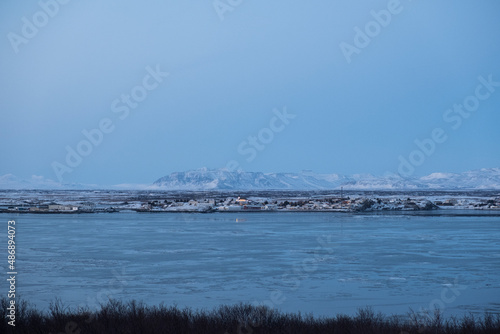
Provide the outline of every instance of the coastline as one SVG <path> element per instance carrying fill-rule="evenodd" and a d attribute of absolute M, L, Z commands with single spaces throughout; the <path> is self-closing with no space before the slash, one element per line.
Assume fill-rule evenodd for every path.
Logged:
<path fill-rule="evenodd" d="M 68 214 L 136 212 L 141 213 L 249 213 L 265 212 L 286 213 L 312 212 L 390 214 L 395 213 L 435 215 L 485 215 L 500 215 L 500 191 L 394 191 L 266 191 L 230 191 L 222 192 L 208 191 L 204 192 L 174 191 L 148 192 L 144 191 L 82 190 L 63 191 L 59 190 L 0 190 L 0 213 L 13 214 Z"/>

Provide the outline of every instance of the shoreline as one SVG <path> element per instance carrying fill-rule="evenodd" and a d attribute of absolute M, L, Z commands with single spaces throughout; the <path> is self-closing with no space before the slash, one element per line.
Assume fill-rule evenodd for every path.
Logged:
<path fill-rule="evenodd" d="M 122 214 L 127 213 L 150 214 L 239 214 L 245 213 L 252 214 L 264 213 L 275 214 L 289 214 L 332 213 L 359 215 L 395 215 L 422 216 L 426 216 L 430 217 L 435 216 L 462 217 L 476 217 L 481 216 L 496 217 L 500 217 L 500 209 L 447 209 L 425 210 L 389 210 L 367 211 L 328 210 L 274 210 L 222 211 L 203 211 L 181 210 L 138 210 L 122 209 L 124 210 L 102 211 L 24 211 L 0 210 L 0 214 L 32 214 L 55 215 L 72 215 L 89 214 L 93 215 L 102 214 Z"/>
<path fill-rule="evenodd" d="M 53 191 L 0 191 L 0 213 L 15 214 L 35 213 L 46 214 L 66 214 L 134 212 L 143 213 L 219 213 L 292 212 L 306 212 L 390 214 L 395 213 L 416 213 L 429 215 L 430 212 L 440 212 L 433 215 L 463 215 L 465 211 L 470 215 L 483 215 L 487 211 L 491 215 L 500 214 L 500 191 L 481 191 L 445 192 L 439 191 L 415 192 L 409 191 L 405 192 L 367 191 L 358 192 L 344 191 L 314 191 L 310 192 L 296 191 L 284 192 L 280 191 L 204 192 L 154 192 L 132 191 Z"/>

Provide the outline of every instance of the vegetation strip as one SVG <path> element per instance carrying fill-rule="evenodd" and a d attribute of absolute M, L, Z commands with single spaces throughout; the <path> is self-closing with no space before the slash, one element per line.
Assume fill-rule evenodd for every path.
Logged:
<path fill-rule="evenodd" d="M 449 334 L 456 333 L 500 333 L 500 314 L 486 314 L 480 318 L 470 314 L 460 319 L 455 318 L 443 319 L 441 314 L 428 315 L 411 312 L 406 317 L 396 316 L 386 316 L 374 313 L 370 308 L 360 309 L 355 316 L 340 315 L 317 318 L 299 313 L 283 313 L 264 306 L 254 306 L 247 304 L 228 306 L 220 306 L 211 310 L 193 310 L 189 308 L 181 309 L 175 306 L 149 306 L 133 301 L 126 303 L 112 300 L 97 311 L 93 312 L 87 309 L 72 310 L 63 306 L 60 300 L 52 303 L 48 312 L 40 312 L 24 301 L 19 302 L 15 329 L 8 325 L 6 316 L 0 324 L 1 333 L 116 333 L 202 333 L 206 334 L 261 333 L 352 333 L 396 334 L 417 333 Z M 4 298 L 0 301 L 1 314 L 7 314 L 8 300 Z"/>

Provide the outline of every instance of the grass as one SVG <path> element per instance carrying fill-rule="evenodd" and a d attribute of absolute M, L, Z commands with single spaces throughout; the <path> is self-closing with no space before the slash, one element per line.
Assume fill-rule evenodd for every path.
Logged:
<path fill-rule="evenodd" d="M 403 319 L 395 316 L 388 317 L 379 313 L 375 314 L 370 308 L 360 309 L 355 316 L 339 315 L 332 317 L 315 318 L 311 315 L 284 313 L 262 306 L 253 306 L 246 304 L 223 306 L 209 310 L 193 310 L 188 308 L 180 309 L 175 306 L 149 306 L 133 301 L 126 303 L 112 300 L 97 311 L 86 309 L 73 310 L 65 307 L 59 300 L 51 304 L 48 312 L 40 312 L 24 301 L 17 303 L 15 327 L 9 325 L 7 315 L 8 300 L 4 297 L 0 302 L 0 310 L 4 316 L 0 326 L 0 333 L 34 333 L 71 334 L 100 333 L 112 334 L 117 333 L 164 333 L 181 334 L 185 333 L 224 334 L 296 333 L 301 334 L 332 333 L 413 334 L 490 333 L 500 333 L 500 314 L 486 314 L 482 317 L 476 317 L 471 314 L 460 319 L 455 318 L 443 319 L 439 313 L 430 316 L 413 312 Z"/>

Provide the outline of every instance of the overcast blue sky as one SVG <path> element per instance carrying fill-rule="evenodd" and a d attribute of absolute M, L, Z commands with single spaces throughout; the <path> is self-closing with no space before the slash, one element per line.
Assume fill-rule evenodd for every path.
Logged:
<path fill-rule="evenodd" d="M 500 3 L 494 0 L 476 1 L 350 1 L 234 1 L 64 1 L 60 0 L 24 1 L 4 0 L 0 5 L 0 175 L 11 173 L 22 178 L 39 175 L 50 179 L 93 184 L 149 183 L 166 174 L 203 167 L 220 168 L 232 161 L 245 171 L 292 172 L 309 169 L 322 173 L 368 173 L 379 175 L 398 172 L 403 157 L 413 169 L 409 175 L 420 176 L 435 172 L 457 172 L 500 165 L 500 87 L 491 82 L 500 82 Z M 464 103 L 473 111 L 446 111 L 455 105 Z M 421 140 L 426 146 L 419 148 L 414 140 Z M 68 161 L 68 148 L 75 151 Z M 88 130 L 94 143 L 83 134 Z"/>

